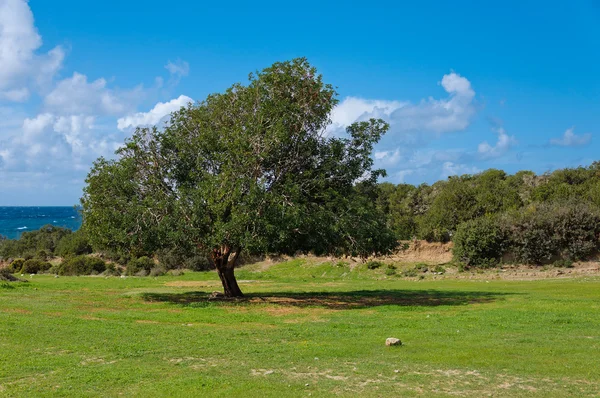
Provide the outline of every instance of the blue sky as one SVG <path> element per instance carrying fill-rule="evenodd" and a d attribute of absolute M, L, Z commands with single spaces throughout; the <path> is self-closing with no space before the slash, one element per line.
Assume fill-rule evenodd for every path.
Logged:
<path fill-rule="evenodd" d="M 333 113 L 330 134 L 343 134 L 345 125 L 374 115 L 388 120 L 392 127 L 373 153 L 377 165 L 387 169 L 389 182 L 430 183 L 453 174 L 473 173 L 494 167 L 513 173 L 525 168 L 540 173 L 564 167 L 587 165 L 600 157 L 600 2 L 596 0 L 561 2 L 508 1 L 495 3 L 470 1 L 372 2 L 262 2 L 134 1 L 0 0 L 0 205 L 71 205 L 77 203 L 89 166 L 99 156 L 110 156 L 136 126 L 163 122 L 168 113 L 189 100 L 201 100 L 209 93 L 222 91 L 234 82 L 245 81 L 248 73 L 279 61 L 305 55 L 338 90 L 340 103 Z"/>

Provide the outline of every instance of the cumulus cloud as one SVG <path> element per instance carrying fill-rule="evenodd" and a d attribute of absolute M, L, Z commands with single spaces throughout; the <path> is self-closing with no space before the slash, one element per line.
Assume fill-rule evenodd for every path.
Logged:
<path fill-rule="evenodd" d="M 395 150 L 385 151 L 376 151 L 374 154 L 374 158 L 376 162 L 380 165 L 384 167 L 389 166 L 394 166 L 398 164 L 403 158 L 403 156 L 399 148 Z"/>
<path fill-rule="evenodd" d="M 579 135 L 574 134 L 574 127 L 570 127 L 572 128 L 567 129 L 563 135 L 559 138 L 554 138 L 549 141 L 551 145 L 567 147 L 583 146 L 589 144 L 591 141 L 592 137 L 590 133 Z"/>
<path fill-rule="evenodd" d="M 80 195 L 84 177 L 94 160 L 100 156 L 111 157 L 130 132 L 120 131 L 118 126 L 157 123 L 163 117 L 192 99 L 183 96 L 168 102 L 158 104 L 148 113 L 136 113 L 145 101 L 155 102 L 161 98 L 172 98 L 171 92 L 181 77 L 189 74 L 189 64 L 184 61 L 169 62 L 165 67 L 170 74 L 168 87 L 163 87 L 163 77 L 155 77 L 156 86 L 147 89 L 140 85 L 125 89 L 117 87 L 110 80 L 101 77 L 92 79 L 83 73 L 73 71 L 65 78 L 57 79 L 57 73 L 63 66 L 66 51 L 59 45 L 46 52 L 41 52 L 42 38 L 35 27 L 33 14 L 26 0 L 0 0 L 0 177 L 4 183 L 0 188 L 0 194 L 5 204 L 39 204 L 41 189 L 45 203 L 62 204 L 77 200 Z"/>
<path fill-rule="evenodd" d="M 135 88 L 130 90 L 115 90 L 107 88 L 107 82 L 103 77 L 89 83 L 85 75 L 75 72 L 72 77 L 64 79 L 57 83 L 56 87 L 45 97 L 44 104 L 47 109 L 57 113 L 68 114 L 88 114 L 111 115 L 119 115 L 127 112 L 134 108 L 136 103 L 140 101 L 143 94 L 141 86 Z"/>
<path fill-rule="evenodd" d="M 38 54 L 37 50 L 42 46 L 42 40 L 34 25 L 33 15 L 26 0 L 0 0 L 0 100 L 19 102 L 25 101 L 29 96 L 29 86 L 39 87 L 51 79 L 61 66 L 64 58 L 64 50 L 59 46 L 44 54 Z"/>
<path fill-rule="evenodd" d="M 445 178 L 456 175 L 475 174 L 481 172 L 482 170 L 474 166 L 470 166 L 463 164 L 458 164 L 451 162 L 444 162 L 442 166 L 442 172 L 440 176 L 441 178 Z"/>
<path fill-rule="evenodd" d="M 147 126 L 158 125 L 167 116 L 194 101 L 185 95 L 182 95 L 177 98 L 165 103 L 159 102 L 148 112 L 140 112 L 118 119 L 117 123 L 117 127 L 121 130 L 139 126 Z"/>
<path fill-rule="evenodd" d="M 452 72 L 443 76 L 440 84 L 447 94 L 448 98 L 438 99 L 430 98 L 421 100 L 418 104 L 405 101 L 398 101 L 376 100 L 353 97 L 347 97 L 333 110 L 331 118 L 332 123 L 328 130 L 330 134 L 338 133 L 354 122 L 374 118 L 381 118 L 390 122 L 390 134 L 417 132 L 442 133 L 461 131 L 468 127 L 476 110 L 474 103 L 475 93 L 469 80 L 454 72 Z"/>
<path fill-rule="evenodd" d="M 499 135 L 496 144 L 493 146 L 486 141 L 480 143 L 478 147 L 478 152 L 479 156 L 483 159 L 488 159 L 497 158 L 505 154 L 508 150 L 514 146 L 517 142 L 514 136 L 509 136 L 506 132 L 504 128 L 500 127 L 492 129 Z"/>

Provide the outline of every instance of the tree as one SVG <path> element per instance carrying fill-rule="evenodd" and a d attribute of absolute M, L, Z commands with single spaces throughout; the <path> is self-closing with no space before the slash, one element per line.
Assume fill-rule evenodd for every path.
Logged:
<path fill-rule="evenodd" d="M 326 135 L 330 114 L 337 101 L 335 91 L 304 58 L 287 62 L 276 63 L 260 72 L 249 75 L 249 85 L 235 84 L 223 93 L 210 95 L 201 103 L 184 108 L 175 113 L 162 131 L 156 128 L 139 128 L 119 152 L 117 161 L 101 159 L 95 163 L 88 177 L 82 200 L 85 228 L 93 244 L 138 254 L 152 252 L 170 245 L 187 245 L 202 250 L 219 274 L 226 296 L 242 296 L 233 272 L 243 249 L 252 253 L 292 253 L 298 250 L 364 256 L 388 251 L 396 245 L 393 235 L 385 226 L 385 219 L 372 200 L 365 200 L 367 194 L 374 191 L 378 177 L 384 175 L 384 170 L 372 170 L 372 147 L 389 128 L 385 121 L 373 119 L 349 125 L 345 139 Z"/>

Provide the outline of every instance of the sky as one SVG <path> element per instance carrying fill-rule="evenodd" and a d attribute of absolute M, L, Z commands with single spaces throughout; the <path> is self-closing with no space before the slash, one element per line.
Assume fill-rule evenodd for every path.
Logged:
<path fill-rule="evenodd" d="M 390 129 L 372 153 L 377 167 L 387 169 L 387 182 L 412 184 L 431 183 L 452 175 L 473 174 L 493 167 L 513 173 L 524 169 L 542 173 L 565 167 L 587 166 L 600 158 L 600 0 L 546 1 L 422 1 L 332 2 L 307 0 L 302 2 L 163 1 L 0 0 L 0 206 L 74 205 L 79 201 L 88 171 L 97 157 L 114 157 L 114 152 L 137 126 L 162 125 L 170 113 L 189 102 L 201 101 L 210 93 L 221 92 L 234 83 L 247 81 L 248 74 L 279 61 L 305 56 L 339 92 L 339 103 L 332 113 L 328 134 L 342 135 L 349 123 L 379 116 L 390 123 Z"/>

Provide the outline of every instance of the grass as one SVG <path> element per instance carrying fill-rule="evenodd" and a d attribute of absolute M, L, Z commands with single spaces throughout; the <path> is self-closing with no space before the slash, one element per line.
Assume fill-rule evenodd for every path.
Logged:
<path fill-rule="evenodd" d="M 241 301 L 211 301 L 208 294 L 221 288 L 215 273 L 187 273 L 179 277 L 137 278 L 68 277 L 34 276 L 29 283 L 7 283 L 0 286 L 0 396 L 191 396 L 266 397 L 345 396 L 489 396 L 542 397 L 595 396 L 600 392 L 600 374 L 596 371 L 600 354 L 600 277 L 525 281 L 436 279 L 407 279 L 397 275 L 385 277 L 385 267 L 369 271 L 365 266 L 351 271 L 346 264 L 311 264 L 298 258 L 260 271 L 258 266 L 249 266 L 237 272 L 247 298 Z M 403 347 L 385 347 L 386 337 L 401 338 Z"/>

